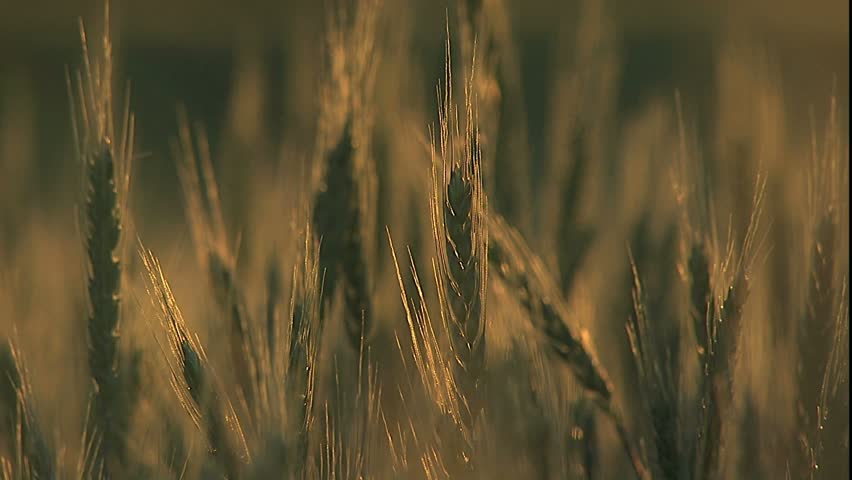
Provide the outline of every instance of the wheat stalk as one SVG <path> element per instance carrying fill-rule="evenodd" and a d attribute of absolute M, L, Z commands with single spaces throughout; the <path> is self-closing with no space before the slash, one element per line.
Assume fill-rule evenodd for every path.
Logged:
<path fill-rule="evenodd" d="M 678 369 L 676 364 L 679 360 L 679 335 L 675 334 L 670 338 L 662 337 L 659 326 L 650 323 L 645 307 L 646 297 L 636 264 L 631 253 L 631 263 L 633 278 L 633 314 L 629 317 L 627 330 L 634 362 L 639 376 L 640 392 L 644 409 L 651 423 L 656 454 L 655 477 L 667 479 L 675 479 L 681 477 L 681 447 L 678 441 L 679 426 L 678 391 Z"/>
<path fill-rule="evenodd" d="M 472 88 L 474 75 L 472 71 L 465 84 L 463 124 L 453 97 L 449 30 L 447 36 L 444 90 L 438 89 L 440 136 L 432 142 L 432 174 L 433 188 L 430 204 L 432 227 L 437 257 L 436 279 L 442 316 L 449 336 L 453 359 L 453 375 L 467 448 L 472 448 L 474 425 L 482 409 L 486 342 L 486 326 L 485 303 L 486 299 L 488 236 L 486 221 L 487 203 L 482 182 L 476 103 Z M 466 451 L 464 461 L 470 467 L 470 454 Z"/>
<path fill-rule="evenodd" d="M 0 421 L 0 431 L 4 434 L 6 442 L 13 450 L 16 456 L 15 463 L 9 468 L 17 468 L 17 474 L 7 476 L 49 480 L 57 477 L 56 463 L 50 447 L 43 436 L 38 420 L 33 411 L 31 386 L 27 380 L 27 374 L 22 365 L 19 351 L 11 341 L 5 339 L 0 346 Z"/>
<path fill-rule="evenodd" d="M 841 143 L 838 128 L 836 99 L 832 98 L 827 129 L 821 151 L 813 143 L 808 173 L 809 236 L 811 241 L 805 308 L 801 315 L 797 340 L 799 353 L 797 376 L 796 428 L 799 438 L 792 472 L 806 478 L 814 478 L 820 474 L 820 463 L 823 459 L 835 461 L 831 456 L 845 455 L 835 449 L 828 455 L 824 455 L 823 428 L 827 423 L 828 412 L 840 408 L 830 390 L 837 374 L 831 360 L 837 355 L 836 341 L 843 335 L 843 320 L 849 316 L 842 311 L 845 298 L 845 285 L 838 284 L 849 271 L 842 271 L 841 254 L 841 233 L 844 226 L 844 189 L 848 198 L 847 166 L 842 163 Z"/>
<path fill-rule="evenodd" d="M 494 271 L 499 278 L 518 291 L 518 297 L 523 307 L 531 313 L 530 318 L 536 331 L 540 332 L 556 354 L 571 367 L 574 374 L 585 389 L 609 401 L 612 396 L 611 387 L 608 380 L 598 362 L 591 352 L 591 348 L 566 325 L 564 321 L 567 317 L 563 300 L 545 270 L 541 261 L 532 253 L 519 233 L 497 214 L 492 213 L 489 219 L 492 242 L 489 255 Z"/>
<path fill-rule="evenodd" d="M 91 400 L 92 406 L 86 431 L 96 444 L 88 470 L 110 479 L 122 468 L 127 468 L 129 459 L 126 443 L 131 417 L 137 403 L 139 374 L 139 352 L 122 359 L 119 343 L 121 280 L 120 243 L 123 225 L 122 212 L 126 211 L 134 137 L 134 119 L 126 105 L 122 131 L 117 136 L 114 130 L 112 96 L 112 56 L 109 32 L 109 13 L 107 5 L 102 51 L 96 60 L 90 58 L 85 30 L 81 21 L 80 30 L 83 49 L 84 70 L 76 74 L 73 82 L 69 74 L 67 81 L 70 96 L 77 101 L 76 109 L 72 100 L 72 123 L 75 132 L 77 153 L 84 163 L 87 181 L 85 195 L 86 238 L 85 242 L 88 265 L 88 363 L 93 385 Z"/>
<path fill-rule="evenodd" d="M 309 462 L 308 454 L 310 428 L 314 420 L 315 379 L 317 367 L 320 315 L 320 309 L 322 294 L 318 251 L 319 247 L 308 222 L 306 222 L 303 245 L 297 262 L 293 269 L 293 277 L 289 313 L 290 320 L 287 331 L 288 350 L 285 358 L 286 368 L 285 394 L 289 431 L 292 437 L 289 445 L 290 470 L 296 478 L 303 478 Z"/>
<path fill-rule="evenodd" d="M 190 333 L 157 259 L 152 252 L 141 248 L 140 255 L 147 272 L 148 294 L 159 314 L 161 323 L 167 334 L 167 345 L 161 347 L 170 370 L 170 383 L 181 405 L 196 425 L 206 435 L 209 456 L 214 463 L 209 468 L 220 471 L 230 480 L 238 479 L 243 461 L 242 457 L 248 457 L 248 452 L 239 422 L 230 404 L 215 384 L 207 358 L 198 338 Z M 232 445 L 234 436 L 239 442 L 239 447 Z"/>
<path fill-rule="evenodd" d="M 749 294 L 752 271 L 757 263 L 762 261 L 765 250 L 766 233 L 761 224 L 766 182 L 764 177 L 757 176 L 749 222 L 739 253 L 735 255 L 733 242 L 729 239 L 725 252 L 721 255 L 717 252 L 715 237 L 711 237 L 709 242 L 692 231 L 687 232 L 689 242 L 686 266 L 682 271 L 689 283 L 690 299 L 690 313 L 697 345 L 697 354 L 701 371 L 699 378 L 699 430 L 691 467 L 697 478 L 714 478 L 718 473 L 718 463 L 722 440 L 722 424 L 733 399 L 733 366 L 737 357 L 744 308 Z M 725 275 L 729 278 L 727 286 L 720 295 L 716 294 L 713 283 L 725 281 Z M 712 275 L 717 265 L 721 270 L 717 278 Z"/>
<path fill-rule="evenodd" d="M 612 390 L 606 375 L 593 354 L 587 340 L 574 334 L 565 322 L 566 316 L 564 302 L 552 279 L 545 270 L 541 261 L 529 248 L 519 233 L 493 212 L 489 217 L 489 227 L 491 242 L 489 252 L 489 260 L 498 277 L 515 290 L 522 305 L 529 313 L 529 317 L 536 331 L 540 333 L 557 356 L 568 366 L 583 388 L 592 393 L 601 411 L 611 418 L 624 448 L 638 477 L 642 479 L 649 479 L 649 473 L 636 447 L 630 438 L 620 414 L 612 404 Z"/>
<path fill-rule="evenodd" d="M 251 322 L 245 300 L 236 275 L 236 259 L 228 244 L 219 193 L 206 135 L 201 127 L 194 128 L 198 154 L 193 145 L 193 137 L 185 110 L 180 109 L 178 113 L 179 135 L 177 144 L 173 146 L 184 198 L 186 216 L 199 264 L 207 274 L 216 302 L 229 324 L 229 343 L 232 362 L 242 395 L 251 411 L 255 403 L 258 374 L 258 366 L 262 360 L 257 357 L 258 350 L 250 333 Z"/>

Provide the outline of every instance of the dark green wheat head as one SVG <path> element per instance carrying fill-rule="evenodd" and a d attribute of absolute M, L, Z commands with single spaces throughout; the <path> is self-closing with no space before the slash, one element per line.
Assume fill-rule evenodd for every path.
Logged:
<path fill-rule="evenodd" d="M 439 296 L 454 358 L 455 382 L 459 392 L 462 420 L 467 430 L 471 430 L 481 408 L 483 371 L 485 367 L 486 329 L 485 303 L 487 287 L 488 253 L 487 202 L 483 187 L 476 106 L 472 88 L 472 74 L 465 85 L 464 110 L 461 114 L 453 99 L 451 65 L 448 40 L 446 56 L 446 74 L 443 96 L 439 86 L 439 116 L 440 126 L 437 151 L 433 141 L 432 159 L 433 191 L 431 201 L 431 216 L 437 256 Z"/>
<path fill-rule="evenodd" d="M 323 291 L 326 298 L 331 300 L 338 285 L 342 289 L 345 308 L 345 329 L 350 342 L 357 352 L 370 330 L 371 320 L 368 276 L 366 256 L 363 234 L 360 186 L 355 161 L 356 152 L 353 143 L 353 118 L 348 117 L 339 138 L 334 147 L 325 157 L 325 171 L 322 183 L 314 198 L 313 215 L 313 225 L 320 242 L 319 253 L 320 267 L 323 274 Z M 323 310 L 327 309 L 325 300 Z"/>
<path fill-rule="evenodd" d="M 126 441 L 138 395 L 139 362 L 138 352 L 123 356 L 119 345 L 121 288 L 121 240 L 123 232 L 122 215 L 125 211 L 134 138 L 134 120 L 126 104 L 121 131 L 116 133 L 113 120 L 112 63 L 107 11 L 102 48 L 94 59 L 90 58 L 85 31 L 80 25 L 85 69 L 67 78 L 72 104 L 72 117 L 78 155 L 84 164 L 86 181 L 84 206 L 88 281 L 87 289 L 89 312 L 87 328 L 89 370 L 92 382 L 91 411 L 86 429 L 87 435 L 95 443 L 88 471 L 110 478 L 128 465 Z"/>

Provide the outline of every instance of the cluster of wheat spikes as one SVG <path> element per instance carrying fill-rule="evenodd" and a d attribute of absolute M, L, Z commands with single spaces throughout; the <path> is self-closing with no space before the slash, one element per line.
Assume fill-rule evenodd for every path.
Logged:
<path fill-rule="evenodd" d="M 582 108 L 566 140 L 571 165 L 551 164 L 560 219 L 553 226 L 555 253 L 532 234 L 543 214 L 532 197 L 518 59 L 502 0 L 460 1 L 457 15 L 462 57 L 462 99 L 456 99 L 448 15 L 444 77 L 437 87 L 437 126 L 429 129 L 429 164 L 418 175 L 433 243 L 431 252 L 409 246 L 401 260 L 389 223 L 382 223 L 386 238 L 376 239 L 377 166 L 374 85 L 380 57 L 381 4 L 367 0 L 336 11 L 328 20 L 326 79 L 322 88 L 311 190 L 296 207 L 278 206 L 281 219 L 289 219 L 291 238 L 268 255 L 259 289 L 239 270 L 240 234 L 226 225 L 214 159 L 204 129 L 181 108 L 173 148 L 192 245 L 207 286 L 200 307 L 185 318 L 160 259 L 140 238 L 130 239 L 129 187 L 135 135 L 128 90 L 120 127 L 115 127 L 110 29 L 92 54 L 81 22 L 83 69 L 68 74 L 76 153 L 85 170 L 82 211 L 87 280 L 87 406 L 79 448 L 67 447 L 56 430 L 43 424 L 17 341 L 0 344 L 0 470 L 7 479 L 200 479 L 565 478 L 713 479 L 779 475 L 810 480 L 849 471 L 848 362 L 849 323 L 848 262 L 848 151 L 834 102 L 824 141 L 811 146 L 801 230 L 803 263 L 802 302 L 789 302 L 799 327 L 789 341 L 794 373 L 765 381 L 794 383 L 790 428 L 766 426 L 768 416 L 741 364 L 750 347 L 746 336 L 764 313 L 756 305 L 757 278 L 772 254 L 773 225 L 767 219 L 767 173 L 762 170 L 748 188 L 752 201 L 741 232 L 731 225 L 721 240 L 715 203 L 718 191 L 687 132 L 676 96 L 677 138 L 671 166 L 674 206 L 657 241 L 650 206 L 632 228 L 627 248 L 614 254 L 630 281 L 610 292 L 628 307 L 593 345 L 577 300 L 583 264 L 607 229 L 606 219 L 594 226 L 582 214 L 600 119 Z M 151 333 L 153 350 L 121 340 L 128 309 L 138 307 Z M 125 273 L 138 259 L 151 311 L 140 302 Z M 607 344 L 609 353 L 624 347 L 627 382 L 610 373 L 619 362 L 596 353 Z M 759 450 L 766 444 L 785 458 L 773 466 Z M 419 275 L 417 264 L 425 258 L 432 275 Z M 393 270 L 385 273 L 380 257 L 391 258 Z M 574 87 L 590 87 L 579 75 Z"/>

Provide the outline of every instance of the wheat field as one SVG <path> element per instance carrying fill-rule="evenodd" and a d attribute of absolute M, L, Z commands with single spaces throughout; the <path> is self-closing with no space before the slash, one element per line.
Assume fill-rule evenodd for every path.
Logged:
<path fill-rule="evenodd" d="M 450 1 L 420 20 L 402 1 L 325 2 L 319 29 L 294 29 L 305 48 L 274 59 L 286 81 L 270 85 L 261 68 L 270 62 L 246 34 L 228 65 L 228 96 L 214 109 L 197 100 L 203 89 L 216 89 L 215 62 L 209 61 L 209 81 L 174 90 L 149 87 L 179 83 L 178 70 L 148 71 L 123 49 L 111 4 L 80 15 L 71 64 L 55 61 L 45 82 L 62 86 L 63 135 L 54 134 L 37 118 L 35 87 L 0 68 L 0 473 L 7 479 L 718 479 L 833 479 L 849 477 L 849 175 L 847 62 L 808 72 L 823 89 L 815 101 L 801 101 L 772 42 L 733 27 L 713 36 L 707 76 L 688 60 L 693 44 L 669 66 L 702 78 L 700 84 L 652 83 L 641 103 L 624 100 L 634 87 L 613 2 L 578 0 L 561 11 L 554 33 L 531 45 L 519 31 L 510 0 Z M 529 74 L 541 56 L 548 67 L 538 80 Z M 275 120 L 263 113 L 275 102 L 285 111 Z M 137 101 L 133 73 L 139 74 L 145 101 Z M 169 122 L 147 114 L 167 104 Z M 665 64 L 653 47 L 647 69 Z M 39 154 L 60 158 L 45 166 Z"/>

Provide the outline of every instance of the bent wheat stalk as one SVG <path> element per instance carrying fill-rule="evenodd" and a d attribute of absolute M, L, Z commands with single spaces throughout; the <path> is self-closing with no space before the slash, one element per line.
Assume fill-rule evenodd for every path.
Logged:
<path fill-rule="evenodd" d="M 541 261 L 529 248 L 519 233 L 497 214 L 492 212 L 489 218 L 489 229 L 491 241 L 489 251 L 489 260 L 498 277 L 518 292 L 520 303 L 528 312 L 533 326 L 544 338 L 554 352 L 568 366 L 583 388 L 594 395 L 595 403 L 614 423 L 620 440 L 638 477 L 643 480 L 649 479 L 650 475 L 638 450 L 631 439 L 621 416 L 612 403 L 612 389 L 603 368 L 599 364 L 586 340 L 577 336 L 565 322 L 567 318 L 564 302 L 553 280 L 546 272 Z"/>
<path fill-rule="evenodd" d="M 181 405 L 197 427 L 207 438 L 209 456 L 213 464 L 209 466 L 232 480 L 239 478 L 244 456 L 248 460 L 248 452 L 240 423 L 233 409 L 214 381 L 209 363 L 198 338 L 190 333 L 157 259 L 152 252 L 142 249 L 140 255 L 147 272 L 148 294 L 159 314 L 161 322 L 167 333 L 167 345 L 161 345 L 171 374 L 170 383 Z M 239 443 L 239 450 L 232 443 L 235 438 Z"/>

